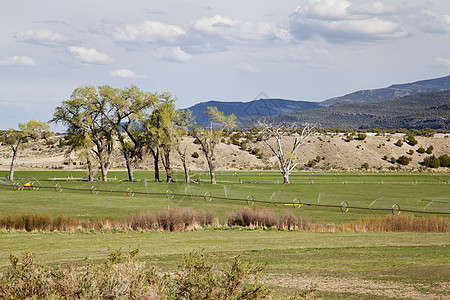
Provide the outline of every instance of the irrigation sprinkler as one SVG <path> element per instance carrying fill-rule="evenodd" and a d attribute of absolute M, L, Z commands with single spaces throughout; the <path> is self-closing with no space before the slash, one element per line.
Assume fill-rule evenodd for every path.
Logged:
<path fill-rule="evenodd" d="M 392 207 L 392 214 L 397 215 L 399 215 L 401 211 L 400 206 L 398 204 L 394 204 Z"/>
<path fill-rule="evenodd" d="M 247 205 L 253 205 L 255 201 L 254 202 L 254 197 L 252 195 L 248 195 L 246 201 Z"/>
<path fill-rule="evenodd" d="M 294 198 L 293 200 L 293 204 L 292 204 L 294 208 L 299 208 L 301 207 L 301 203 L 299 199 L 298 198 Z"/>
<path fill-rule="evenodd" d="M 60 183 L 56 183 L 54 188 L 56 192 L 61 192 L 63 191 L 63 187 Z"/>
<path fill-rule="evenodd" d="M 130 187 L 128 187 L 126 191 L 126 193 L 125 193 L 121 196 L 132 197 L 134 196 L 134 189 Z"/>
<path fill-rule="evenodd" d="M 370 204 L 368 207 L 368 209 L 371 209 L 371 206 L 377 201 L 382 199 L 383 198 L 385 197 L 381 197 L 376 199 L 371 203 Z"/>
<path fill-rule="evenodd" d="M 435 199 L 430 200 L 426 199 L 422 199 L 422 203 L 424 201 L 428 201 L 429 203 L 423 208 L 422 212 L 426 213 L 425 212 L 425 211 L 428 207 L 429 206 L 433 203 L 437 203 L 450 204 L 450 202 L 444 201 L 435 200 Z"/>
<path fill-rule="evenodd" d="M 166 194 L 167 199 L 171 200 L 172 199 L 174 198 L 174 193 L 171 189 L 167 189 Z"/>
<path fill-rule="evenodd" d="M 343 212 L 348 212 L 349 208 L 348 202 L 346 201 L 342 201 L 340 205 L 340 211 Z"/>
<path fill-rule="evenodd" d="M 98 187 L 96 186 L 92 186 L 90 189 L 92 194 L 95 195 L 99 194 L 98 193 Z"/>
<path fill-rule="evenodd" d="M 204 193 L 204 200 L 207 202 L 211 202 L 213 197 L 212 196 L 211 192 L 208 191 Z"/>

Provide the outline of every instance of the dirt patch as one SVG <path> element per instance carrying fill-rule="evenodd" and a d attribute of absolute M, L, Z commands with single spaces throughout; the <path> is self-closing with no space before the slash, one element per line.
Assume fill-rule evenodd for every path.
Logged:
<path fill-rule="evenodd" d="M 264 283 L 274 287 L 292 288 L 300 291 L 307 290 L 313 286 L 317 287 L 317 291 L 344 293 L 362 294 L 395 298 L 424 299 L 445 299 L 445 294 L 450 288 L 450 282 L 433 283 L 433 286 L 426 284 L 411 284 L 383 281 L 369 280 L 356 278 L 310 275 L 303 275 L 296 277 L 279 274 L 266 274 Z M 424 292 L 425 290 L 434 291 L 430 293 Z"/>

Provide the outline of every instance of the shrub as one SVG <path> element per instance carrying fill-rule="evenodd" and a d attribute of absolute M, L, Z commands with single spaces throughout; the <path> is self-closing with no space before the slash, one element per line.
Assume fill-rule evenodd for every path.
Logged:
<path fill-rule="evenodd" d="M 412 146 L 415 146 L 418 142 L 413 135 L 408 135 L 406 139 L 407 143 Z"/>
<path fill-rule="evenodd" d="M 443 167 L 450 167 L 450 156 L 449 156 L 446 154 L 439 156 L 440 166 Z"/>
<path fill-rule="evenodd" d="M 398 163 L 404 165 L 408 165 L 411 160 L 412 159 L 408 157 L 403 155 L 404 156 L 400 156 L 397 160 Z"/>
<path fill-rule="evenodd" d="M 426 150 L 425 152 L 428 154 L 432 154 L 432 153 L 434 149 L 434 148 L 431 144 Z"/>
<path fill-rule="evenodd" d="M 193 152 L 191 156 L 194 158 L 199 158 L 199 153 L 197 152 Z"/>
<path fill-rule="evenodd" d="M 416 150 L 416 151 L 421 154 L 425 153 L 425 149 L 422 147 L 421 147 Z"/>
<path fill-rule="evenodd" d="M 421 163 L 423 165 L 427 167 L 434 168 L 438 168 L 440 165 L 440 161 L 436 156 L 432 155 L 432 156 L 425 157 Z"/>
<path fill-rule="evenodd" d="M 398 161 L 394 158 L 396 157 L 391 157 L 390 160 L 391 163 L 394 164 Z"/>
<path fill-rule="evenodd" d="M 403 141 L 402 140 L 398 140 L 396 143 L 393 144 L 399 147 L 402 147 L 403 143 Z"/>
<path fill-rule="evenodd" d="M 273 210 L 256 208 L 245 207 L 236 212 L 231 212 L 227 217 L 227 222 L 229 226 L 252 226 L 273 227 L 278 224 L 278 219 L 276 214 Z"/>
<path fill-rule="evenodd" d="M 366 170 L 370 169 L 369 168 L 369 164 L 366 162 L 362 164 L 361 168 L 365 169 Z"/>
<path fill-rule="evenodd" d="M 357 138 L 359 140 L 365 140 L 367 136 L 367 134 L 363 133 L 358 133 Z"/>
<path fill-rule="evenodd" d="M 295 215 L 292 211 L 287 211 L 282 214 L 278 222 L 278 226 L 277 224 L 278 229 L 295 230 L 298 228 L 299 222 L 298 218 Z"/>
<path fill-rule="evenodd" d="M 182 264 L 171 282 L 170 290 L 172 299 L 262 299 L 269 295 L 269 290 L 260 284 L 256 283 L 258 278 L 261 276 L 264 266 L 258 266 L 252 263 L 243 263 L 240 258 L 235 258 L 234 263 L 230 265 L 219 267 L 205 257 L 204 252 L 190 254 L 185 256 Z M 249 283 L 250 278 L 255 283 Z"/>
<path fill-rule="evenodd" d="M 10 257 L 11 268 L 0 275 L 0 299 L 168 299 L 262 299 L 269 295 L 269 290 L 261 284 L 257 283 L 262 274 L 265 266 L 242 262 L 240 258 L 235 258 L 234 263 L 219 267 L 202 253 L 195 253 L 185 256 L 180 266 L 175 270 L 174 275 L 159 275 L 155 269 L 148 269 L 144 263 L 139 263 L 136 258 L 138 249 L 126 254 L 120 251 L 110 252 L 106 261 L 98 266 L 89 261 L 87 265 L 79 268 L 75 265 L 67 267 L 49 267 L 37 262 L 33 254 L 24 252 L 22 260 L 12 255 Z"/>

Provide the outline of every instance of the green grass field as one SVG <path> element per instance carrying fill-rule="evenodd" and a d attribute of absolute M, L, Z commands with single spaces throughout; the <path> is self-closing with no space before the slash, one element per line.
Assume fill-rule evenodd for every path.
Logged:
<path fill-rule="evenodd" d="M 17 181 L 24 183 L 32 181 L 38 183 L 43 187 L 38 190 L 15 191 L 11 186 L 0 185 L 0 214 L 43 213 L 53 215 L 69 215 L 80 218 L 103 217 L 120 218 L 140 210 L 160 210 L 172 206 L 192 207 L 197 209 L 214 210 L 219 217 L 224 217 L 225 213 L 247 205 L 245 200 L 250 196 L 256 200 L 254 205 L 273 209 L 280 212 L 287 209 L 294 211 L 299 216 L 308 216 L 314 221 L 341 223 L 376 215 L 392 214 L 391 209 L 394 204 L 398 204 L 402 210 L 424 211 L 429 212 L 450 213 L 450 174 L 429 174 L 327 173 L 294 173 L 291 177 L 293 184 L 288 185 L 278 184 L 282 177 L 276 172 L 217 172 L 218 185 L 209 185 L 207 172 L 196 172 L 195 178 L 201 177 L 200 184 L 184 185 L 181 172 L 175 172 L 175 178 L 178 183 L 169 184 L 152 182 L 153 172 L 136 172 L 136 178 L 150 180 L 130 183 L 119 179 L 126 179 L 126 172 L 110 172 L 108 177 L 117 179 L 105 183 L 98 181 L 93 183 L 76 179 L 87 175 L 83 171 L 36 171 L 34 172 L 16 172 Z M 303 205 L 299 208 L 294 208 L 291 204 L 295 198 L 306 204 L 322 205 L 321 207 Z M 351 208 L 344 214 L 339 207 L 344 200 Z M 165 196 L 168 190 L 174 193 L 173 199 L 169 199 Z M 131 198 L 126 192 L 132 189 L 136 194 Z M 214 198 L 209 202 L 205 201 L 205 194 Z M 284 203 L 286 205 L 276 206 L 269 202 Z M 5 178 L 7 172 L 0 172 L 0 178 Z M 362 209 L 352 209 L 352 207 L 369 208 L 372 210 Z M 99 194 L 91 193 L 92 186 Z M 61 186 L 58 191 L 54 188 L 56 184 Z"/>
<path fill-rule="evenodd" d="M 420 299 L 449 297 L 450 258 L 450 235 L 434 233 L 319 233 L 264 230 L 219 230 L 206 229 L 194 232 L 126 232 L 62 233 L 5 231 L 0 233 L 0 269 L 7 267 L 10 253 L 19 254 L 24 251 L 35 252 L 39 260 L 51 264 L 82 262 L 85 257 L 100 261 L 107 256 L 108 249 L 140 250 L 139 258 L 164 271 L 169 271 L 178 264 L 183 254 L 204 249 L 206 254 L 221 263 L 239 255 L 245 260 L 267 263 L 266 280 L 280 298 L 294 294 L 315 284 L 324 297 L 338 299 L 372 299 L 401 298 Z M 249 194 L 259 201 L 253 205 L 278 211 L 291 210 L 297 215 L 310 217 L 314 221 L 341 223 L 378 215 L 389 215 L 392 204 L 398 204 L 403 209 L 422 211 L 429 202 L 424 200 L 435 200 L 425 210 L 431 212 L 450 213 L 450 174 L 442 173 L 437 174 L 327 173 L 294 173 L 291 178 L 293 185 L 276 184 L 282 179 L 278 172 L 217 172 L 218 185 L 209 186 L 207 172 L 196 172 L 195 177 L 201 179 L 201 184 L 186 185 L 182 183 L 170 184 L 139 181 L 132 183 L 120 180 L 126 177 L 126 172 L 110 172 L 109 177 L 118 179 L 105 183 L 66 179 L 86 177 L 86 172 L 64 171 L 17 171 L 16 178 L 23 183 L 33 181 L 42 185 L 39 190 L 14 190 L 5 179 L 0 182 L 0 215 L 31 213 L 36 212 L 53 215 L 69 215 L 78 218 L 107 217 L 120 218 L 140 210 L 160 210 L 172 206 L 192 207 L 197 209 L 214 210 L 219 217 L 224 217 L 227 212 L 246 206 L 245 200 Z M 295 208 L 291 205 L 275 206 L 269 202 L 290 203 L 296 197 L 304 203 L 334 205 L 338 207 L 306 206 Z M 341 212 L 338 205 L 345 200 L 352 207 L 381 208 L 386 210 L 359 210 L 350 208 L 347 213 Z M 137 179 L 153 179 L 152 172 L 137 171 Z M 211 202 L 205 201 L 203 196 L 208 192 L 214 197 Z M 171 200 L 165 196 L 169 188 L 175 195 Z M 131 187 L 136 194 L 131 197 L 125 192 Z M 182 182 L 181 172 L 176 172 L 175 179 Z M 91 192 L 92 186 L 99 190 L 98 195 Z M 0 172 L 0 178 L 5 178 L 7 172 Z M 54 189 L 57 182 L 63 187 Z"/>

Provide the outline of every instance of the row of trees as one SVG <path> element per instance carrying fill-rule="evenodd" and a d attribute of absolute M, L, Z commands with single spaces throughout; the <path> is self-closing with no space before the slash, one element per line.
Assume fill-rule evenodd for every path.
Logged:
<path fill-rule="evenodd" d="M 63 124 L 67 129 L 67 144 L 71 146 L 69 152 L 76 152 L 79 158 L 85 160 L 88 170 L 89 181 L 93 180 L 95 162 L 99 165 L 102 181 L 107 181 L 107 175 L 110 168 L 113 151 L 117 145 L 125 161 L 130 181 L 134 181 L 134 166 L 148 153 L 154 158 L 155 181 L 160 181 L 159 165 L 160 161 L 165 169 L 168 183 L 172 181 L 172 171 L 171 156 L 175 151 L 179 154 L 185 173 L 185 182 L 190 182 L 187 160 L 189 144 L 181 143 L 183 136 L 191 135 L 204 153 L 210 173 L 211 183 L 215 185 L 215 148 L 234 127 L 236 119 L 234 115 L 226 116 L 215 107 L 208 107 L 206 112 L 209 118 L 209 126 L 196 126 L 191 111 L 177 109 L 175 105 L 176 97 L 167 92 L 161 93 L 144 92 L 135 86 L 116 88 L 106 85 L 97 87 L 91 86 L 83 86 L 74 90 L 69 99 L 56 108 L 50 123 Z M 283 127 L 274 127 L 264 123 L 259 123 L 259 135 L 277 157 L 285 183 L 289 183 L 289 175 L 296 165 L 296 152 L 312 133 L 312 127 L 306 126 L 300 129 Z M 14 162 L 21 143 L 27 138 L 47 137 L 50 126 L 41 122 L 31 121 L 26 124 L 19 124 L 20 131 L 10 129 L 5 136 L 5 141 L 11 146 L 13 153 L 10 175 L 10 181 L 14 180 Z M 293 146 L 289 148 L 281 142 L 288 137 L 293 138 L 288 144 Z M 269 144 L 269 138 L 274 138 L 276 145 Z"/>
<path fill-rule="evenodd" d="M 134 85 L 122 89 L 105 86 L 85 86 L 75 89 L 69 100 L 63 101 L 62 105 L 56 108 L 53 119 L 49 122 L 60 123 L 67 127 L 71 149 L 78 152 L 85 158 L 89 171 L 89 177 L 92 181 L 93 173 L 92 162 L 95 158 L 99 164 L 103 182 L 107 180 L 107 174 L 111 164 L 111 156 L 117 140 L 126 164 L 129 180 L 134 182 L 133 166 L 140 160 L 146 152 L 151 154 L 154 160 L 155 180 L 160 182 L 159 165 L 161 161 L 166 172 L 168 182 L 172 182 L 172 175 L 171 154 L 175 151 L 179 152 L 185 172 L 186 182 L 189 182 L 189 171 L 186 159 L 188 148 L 181 146 L 182 137 L 190 130 L 192 134 L 199 142 L 207 160 L 211 175 L 211 183 L 215 183 L 214 149 L 220 141 L 224 130 L 234 128 L 236 117 L 233 115 L 226 117 L 214 107 L 209 107 L 207 112 L 210 120 L 210 126 L 206 128 L 195 125 L 191 111 L 176 109 L 176 98 L 167 92 L 161 93 L 155 93 L 143 92 Z"/>

